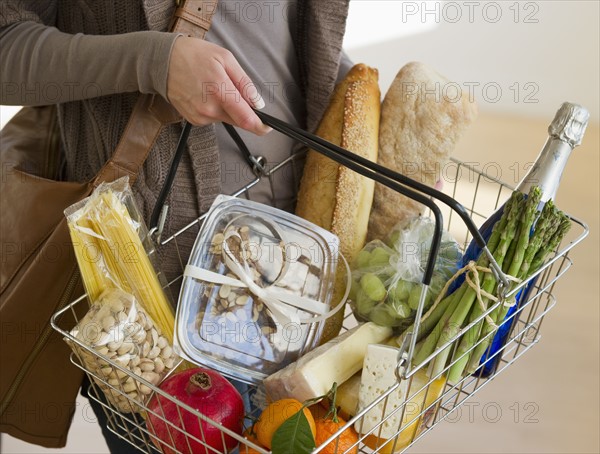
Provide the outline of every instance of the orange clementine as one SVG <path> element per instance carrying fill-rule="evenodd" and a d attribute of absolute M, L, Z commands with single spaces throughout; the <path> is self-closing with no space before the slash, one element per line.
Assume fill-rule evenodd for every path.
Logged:
<path fill-rule="evenodd" d="M 259 443 L 264 446 L 270 449 L 273 436 L 276 430 L 280 427 L 282 423 L 302 409 L 302 403 L 295 399 L 288 398 L 275 401 L 267 406 L 260 416 L 254 426 L 254 430 Z M 313 436 L 316 436 L 315 421 L 308 408 L 304 408 L 303 412 L 307 419 Z"/>
<path fill-rule="evenodd" d="M 320 452 L 324 454 L 349 453 L 358 453 L 358 435 L 353 427 L 348 427 L 334 440 L 326 445 L 326 447 Z M 315 439 L 317 448 L 319 447 L 330 437 L 340 430 L 347 422 L 338 417 L 338 423 L 329 418 L 316 419 L 316 425 L 317 433 Z"/>
<path fill-rule="evenodd" d="M 239 449 L 240 454 L 263 454 L 258 451 L 248 446 L 242 446 L 240 450 Z"/>
<path fill-rule="evenodd" d="M 326 417 L 327 415 L 330 407 L 329 402 L 324 402 L 324 400 L 308 407 L 315 421 L 319 419 L 327 418 Z"/>
<path fill-rule="evenodd" d="M 241 444 L 239 449 L 239 453 L 242 454 L 263 454 L 261 453 L 255 449 L 245 444 Z"/>
<path fill-rule="evenodd" d="M 245 439 L 260 446 L 260 444 L 257 439 L 255 434 L 254 427 L 250 427 L 243 432 L 243 435 Z M 239 454 L 262 454 L 255 449 L 247 445 L 242 443 L 239 448 Z"/>
<path fill-rule="evenodd" d="M 261 453 L 255 449 L 245 444 L 240 444 L 239 451 L 240 454 L 263 454 Z"/>

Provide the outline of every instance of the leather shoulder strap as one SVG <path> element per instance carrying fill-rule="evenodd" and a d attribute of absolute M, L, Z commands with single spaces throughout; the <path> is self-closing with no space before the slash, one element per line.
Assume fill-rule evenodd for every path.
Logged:
<path fill-rule="evenodd" d="M 156 140 L 163 125 L 180 121 L 181 118 L 177 111 L 160 96 L 142 94 L 138 98 L 124 132 L 111 159 L 105 164 L 96 176 L 92 183 L 95 187 L 103 181 L 113 181 L 120 177 L 128 175 L 133 185 L 141 167 L 146 159 Z M 203 39 L 210 28 L 212 18 L 217 8 L 218 0 L 177 0 L 178 5 L 175 11 L 170 28 L 173 33 L 179 33 Z"/>
<path fill-rule="evenodd" d="M 194 36 L 198 38 L 203 39 L 210 28 L 213 16 L 217 9 L 218 0 L 177 0 L 177 8 L 174 14 L 171 25 L 171 29 L 189 36 Z"/>

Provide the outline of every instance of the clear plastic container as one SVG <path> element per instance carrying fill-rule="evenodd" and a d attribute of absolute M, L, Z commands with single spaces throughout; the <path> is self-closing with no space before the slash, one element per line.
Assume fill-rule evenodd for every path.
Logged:
<path fill-rule="evenodd" d="M 250 383 L 259 383 L 267 376 L 284 367 L 318 344 L 324 321 L 308 322 L 329 310 L 338 256 L 339 240 L 335 235 L 296 216 L 259 203 L 220 195 L 215 201 L 195 242 L 183 279 L 179 300 L 174 343 L 180 354 L 194 362 L 212 367 L 225 375 Z M 255 286 L 252 292 L 248 287 L 232 285 L 228 280 L 245 281 L 241 274 Z M 279 297 L 285 299 L 299 297 L 311 300 L 290 305 L 282 302 Z M 255 295 L 267 291 L 267 297 Z"/>

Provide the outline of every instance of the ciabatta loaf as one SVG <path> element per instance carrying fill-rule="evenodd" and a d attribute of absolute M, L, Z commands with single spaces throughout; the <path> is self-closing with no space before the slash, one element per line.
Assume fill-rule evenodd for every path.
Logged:
<path fill-rule="evenodd" d="M 441 173 L 458 141 L 467 128 L 477 116 L 477 105 L 469 99 L 468 93 L 463 92 L 454 84 L 424 64 L 414 62 L 406 65 L 400 70 L 382 102 L 378 162 L 384 166 L 432 187 L 441 179 Z M 380 184 L 376 184 L 375 195 L 369 223 L 368 239 L 384 239 L 399 221 L 419 214 L 426 208 L 419 203 L 396 192 Z"/>

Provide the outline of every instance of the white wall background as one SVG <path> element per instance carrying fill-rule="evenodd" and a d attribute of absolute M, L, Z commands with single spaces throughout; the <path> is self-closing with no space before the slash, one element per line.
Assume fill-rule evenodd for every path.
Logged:
<path fill-rule="evenodd" d="M 0 128 L 4 126 L 8 121 L 20 108 L 21 107 L 15 106 L 0 106 Z"/>
<path fill-rule="evenodd" d="M 596 1 L 448 1 L 444 2 L 352 0 L 349 26 L 346 43 L 347 52 L 355 62 L 364 62 L 379 69 L 381 89 L 384 93 L 399 69 L 409 61 L 421 61 L 431 66 L 466 90 L 471 86 L 482 111 L 501 112 L 530 116 L 551 117 L 562 102 L 568 101 L 580 103 L 589 109 L 595 122 L 600 119 L 600 30 L 599 26 L 600 2 Z M 405 35 L 416 31 L 421 33 Z"/>

